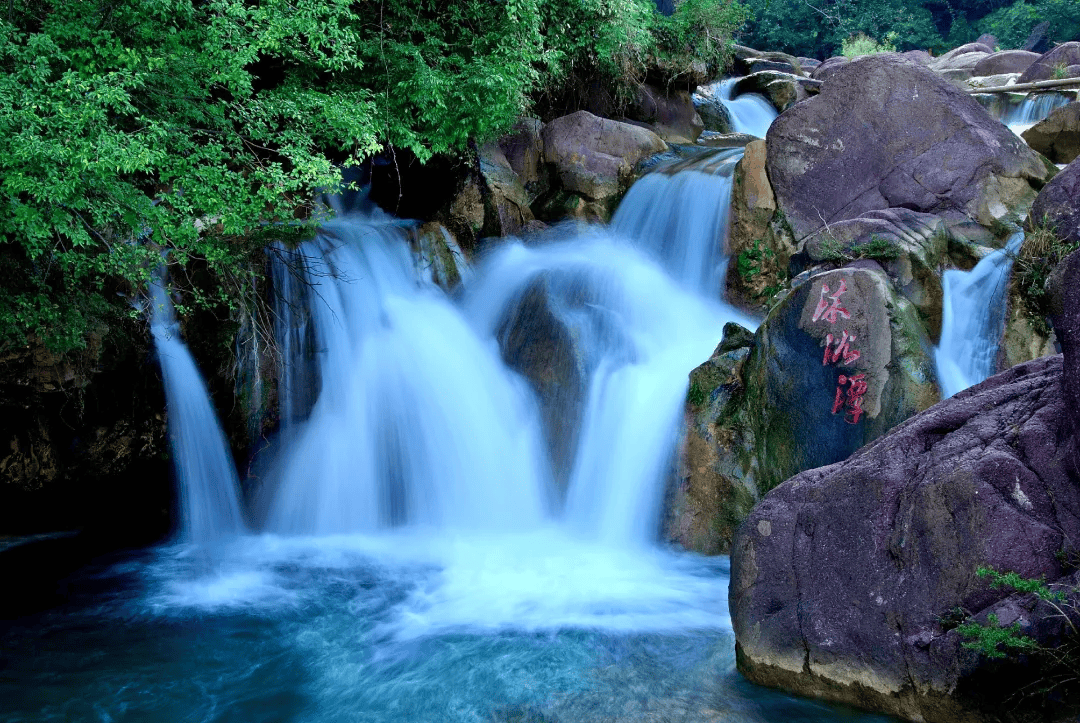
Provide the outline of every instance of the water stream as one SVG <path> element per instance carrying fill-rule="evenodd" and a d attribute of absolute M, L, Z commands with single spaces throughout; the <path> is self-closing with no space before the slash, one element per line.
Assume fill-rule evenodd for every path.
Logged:
<path fill-rule="evenodd" d="M 219 486 L 190 485 L 188 496 L 218 510 L 209 520 L 191 513 L 186 541 L 105 561 L 68 583 L 76 593 L 68 606 L 0 627 L 0 721 L 49 721 L 465 723 L 536 723 L 875 720 L 866 715 L 757 688 L 734 671 L 734 643 L 727 611 L 728 562 L 667 549 L 657 543 L 660 514 L 690 370 L 709 356 L 726 321 L 750 322 L 720 300 L 731 169 L 718 174 L 689 169 L 638 182 L 610 228 L 562 228 L 532 245 L 506 241 L 483 258 L 467 288 L 454 300 L 416 272 L 401 223 L 377 212 L 332 221 L 316 239 L 295 250 L 273 249 L 282 431 L 271 446 L 276 455 L 259 493 L 259 534 L 243 534 L 230 470 L 209 473 Z M 176 455 L 203 459 L 222 437 L 205 415 L 187 415 L 185 405 L 207 396 L 167 314 L 154 319 L 176 438 L 194 442 Z"/>
<path fill-rule="evenodd" d="M 982 259 L 971 271 L 947 270 L 942 276 L 943 298 L 942 332 L 935 356 L 938 378 L 944 399 L 988 378 L 995 373 L 999 342 L 1004 328 L 1008 282 L 1013 260 L 1025 238 L 1022 232 L 1014 235 L 1004 249 L 993 251 Z"/>

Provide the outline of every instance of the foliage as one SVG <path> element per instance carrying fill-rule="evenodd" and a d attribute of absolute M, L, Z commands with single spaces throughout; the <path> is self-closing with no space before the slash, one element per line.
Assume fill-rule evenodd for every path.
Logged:
<path fill-rule="evenodd" d="M 195 303 L 232 306 L 242 303 L 246 261 L 270 239 L 310 234 L 316 192 L 340 186 L 340 165 L 356 165 L 388 147 L 406 149 L 422 161 L 437 153 L 455 153 L 508 128 L 540 92 L 556 87 L 572 75 L 600 75 L 631 84 L 654 59 L 686 64 L 696 54 L 722 63 L 731 31 L 744 17 L 733 0 L 684 0 L 670 18 L 659 17 L 648 0 L 262 0 L 28 0 L 14 4 L 0 24 L 0 217 L 0 343 L 25 343 L 33 334 L 58 351 L 81 345 L 85 332 L 110 314 L 122 313 L 163 254 L 178 267 L 204 262 L 212 279 Z"/>
<path fill-rule="evenodd" d="M 896 51 L 896 47 L 892 43 L 896 36 L 892 31 L 886 35 L 886 39 L 880 42 L 862 33 L 857 34 L 843 40 L 841 54 L 846 57 L 852 58 L 865 55 L 876 54 Z"/>
<path fill-rule="evenodd" d="M 775 253 L 769 246 L 759 239 L 754 241 L 750 247 L 739 252 L 736 257 L 736 270 L 747 289 L 751 291 L 755 299 L 770 299 L 780 292 L 786 279 L 786 270 L 781 269 Z M 767 285 L 760 283 L 761 289 L 756 288 L 759 284 L 754 284 L 756 277 L 763 276 L 775 276 L 779 284 Z"/>
<path fill-rule="evenodd" d="M 994 34 L 998 39 L 1000 46 L 1006 48 L 1018 48 L 1023 45 L 1034 26 L 1044 21 L 1051 23 L 1047 33 L 1050 42 L 1065 42 L 1080 37 L 1080 5 L 1073 0 L 1035 0 L 1031 2 L 1024 0 L 1017 0 L 1011 4 L 995 9 L 980 19 L 977 24 L 979 32 Z"/>
<path fill-rule="evenodd" d="M 820 260 L 828 263 L 843 264 L 862 259 L 869 259 L 883 261 L 893 260 L 899 257 L 901 253 L 900 249 L 891 241 L 874 235 L 865 243 L 845 246 L 836 239 L 830 236 L 823 236 L 820 242 L 819 249 Z"/>
<path fill-rule="evenodd" d="M 1019 692 L 1049 700 L 1051 695 L 1055 706 L 1068 705 L 1075 707 L 1080 701 L 1080 678 L 1076 675 L 1080 667 L 1080 613 L 1080 589 L 1066 585 L 1056 585 L 1052 588 L 1042 579 L 1026 578 L 1013 571 L 1004 572 L 981 566 L 976 572 L 980 577 L 989 578 L 991 587 L 1011 589 L 1016 592 L 1032 594 L 1053 611 L 1052 615 L 1061 621 L 1065 636 L 1060 642 L 1052 647 L 1041 645 L 1033 638 L 1021 634 L 1019 622 L 1003 627 L 995 614 L 988 614 L 986 624 L 970 621 L 955 627 L 966 640 L 961 644 L 991 659 L 1005 659 L 1014 654 L 1027 654 L 1030 658 L 1030 669 L 1037 676 L 1035 680 L 1022 686 Z"/>
<path fill-rule="evenodd" d="M 1023 243 L 1013 259 L 1012 283 L 1019 293 L 1019 297 L 1028 315 L 1035 321 L 1036 325 L 1044 334 L 1050 331 L 1045 319 L 1050 315 L 1051 295 L 1049 284 L 1051 275 L 1061 261 L 1070 254 L 1080 248 L 1080 243 L 1064 241 L 1057 236 L 1053 229 L 1047 226 L 1039 226 L 1027 232 Z"/>

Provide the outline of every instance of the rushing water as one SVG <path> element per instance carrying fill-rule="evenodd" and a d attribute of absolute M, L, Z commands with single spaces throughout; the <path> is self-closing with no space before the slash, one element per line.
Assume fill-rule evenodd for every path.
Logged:
<path fill-rule="evenodd" d="M 1075 100 L 1075 94 L 1047 92 L 1029 94 L 1017 105 L 1010 104 L 1004 111 L 1000 120 L 1017 134 L 1021 134 L 1043 119 L 1049 116 L 1052 111 Z"/>
<path fill-rule="evenodd" d="M 869 717 L 757 688 L 737 676 L 727 607 L 728 561 L 671 551 L 657 544 L 660 513 L 690 369 L 709 356 L 726 321 L 749 322 L 719 300 L 730 176 L 696 167 L 650 178 L 626 202 L 611 230 L 565 228 L 530 246 L 508 241 L 484 257 L 467 289 L 455 301 L 415 272 L 401 224 L 378 213 L 330 222 L 317 239 L 294 250 L 272 249 L 282 431 L 267 449 L 276 455 L 257 493 L 259 534 L 242 534 L 232 469 L 210 474 L 218 486 L 191 485 L 180 458 L 227 457 L 206 394 L 161 299 L 154 329 L 167 380 L 173 437 L 190 446 L 175 453 L 185 494 L 217 509 L 218 518 L 185 523 L 197 543 L 208 526 L 215 545 L 180 543 L 103 562 L 67 582 L 70 604 L 0 628 L 0 721 L 199 721 L 353 723 L 704 721 L 819 721 Z"/>
<path fill-rule="evenodd" d="M 988 378 L 995 372 L 1000 338 L 1004 328 L 1008 280 L 1013 260 L 1024 239 L 1023 233 L 1017 233 L 1009 241 L 1006 247 L 988 254 L 970 271 L 948 270 L 943 275 L 943 312 L 941 337 L 935 355 L 938 377 L 943 397 L 949 397 Z"/>
<path fill-rule="evenodd" d="M 151 330 L 161 367 L 166 396 L 170 445 L 179 490 L 182 536 L 199 544 L 237 535 L 245 529 L 239 501 L 239 484 L 227 442 L 195 362 L 180 336 L 171 301 L 159 283 L 152 286 Z"/>

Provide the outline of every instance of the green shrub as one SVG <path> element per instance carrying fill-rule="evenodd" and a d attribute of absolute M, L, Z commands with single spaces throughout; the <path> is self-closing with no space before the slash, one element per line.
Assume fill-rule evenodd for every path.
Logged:
<path fill-rule="evenodd" d="M 885 261 L 896 259 L 901 255 L 901 251 L 893 242 L 880 237 L 874 236 L 865 243 L 845 246 L 836 239 L 830 236 L 825 236 L 820 240 L 819 253 L 822 261 L 841 265 L 862 259 Z"/>
<path fill-rule="evenodd" d="M 846 57 L 852 58 L 860 56 L 890 52 L 895 52 L 896 48 L 891 41 L 896 37 L 890 33 L 884 40 L 879 42 L 863 33 L 859 33 L 842 40 L 841 54 Z"/>

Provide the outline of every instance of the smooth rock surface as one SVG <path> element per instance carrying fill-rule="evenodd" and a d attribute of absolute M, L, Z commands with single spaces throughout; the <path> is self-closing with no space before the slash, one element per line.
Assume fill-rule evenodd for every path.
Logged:
<path fill-rule="evenodd" d="M 825 83 L 820 94 L 792 107 L 774 122 L 767 136 L 769 176 L 779 204 L 799 239 L 829 224 L 861 216 L 871 210 L 899 207 L 940 215 L 947 220 L 972 220 L 992 230 L 1017 219 L 1055 169 L 983 109 L 970 95 L 923 67 L 893 55 L 864 57 L 843 66 Z"/>
<path fill-rule="evenodd" d="M 1080 40 L 1061 44 L 1040 56 L 1021 76 L 1017 83 L 1025 83 L 1051 79 L 1055 77 L 1055 71 L 1059 68 L 1065 69 L 1069 66 L 1080 63 Z"/>
<path fill-rule="evenodd" d="M 1028 222 L 1029 226 L 1047 225 L 1052 227 L 1060 239 L 1075 243 L 1080 243 L 1080 190 L 1080 160 L 1074 160 L 1049 183 L 1042 190 L 1034 202 Z"/>
<path fill-rule="evenodd" d="M 1040 56 L 1036 53 L 1020 50 L 1003 50 L 987 56 L 978 62 L 973 69 L 973 75 L 984 76 L 1025 72 Z"/>
<path fill-rule="evenodd" d="M 1022 136 L 1030 147 L 1046 156 L 1055 163 L 1068 164 L 1080 156 L 1080 102 L 1073 102 L 1053 110 L 1049 116 L 1023 132 Z"/>

